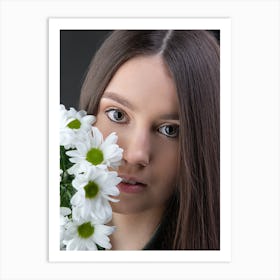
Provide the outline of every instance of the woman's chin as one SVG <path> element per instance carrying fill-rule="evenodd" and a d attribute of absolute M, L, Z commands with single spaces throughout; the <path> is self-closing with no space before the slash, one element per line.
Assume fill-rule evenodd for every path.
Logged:
<path fill-rule="evenodd" d="M 118 202 L 111 202 L 111 205 L 113 213 L 118 214 L 122 214 L 126 215 L 135 214 L 145 211 L 147 209 L 144 205 L 140 205 L 132 201 L 128 201 L 123 198 L 119 197 L 120 201 Z"/>

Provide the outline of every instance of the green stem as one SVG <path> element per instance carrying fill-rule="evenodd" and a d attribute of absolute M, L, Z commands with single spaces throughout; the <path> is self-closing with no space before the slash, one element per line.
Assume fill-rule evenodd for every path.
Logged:
<path fill-rule="evenodd" d="M 64 147 L 62 146 L 60 146 L 60 167 L 63 171 L 64 173 L 67 169 L 67 163 L 68 159 L 65 153 L 66 151 Z"/>

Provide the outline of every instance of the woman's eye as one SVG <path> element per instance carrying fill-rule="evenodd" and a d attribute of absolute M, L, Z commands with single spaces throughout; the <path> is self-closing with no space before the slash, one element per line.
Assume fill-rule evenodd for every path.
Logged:
<path fill-rule="evenodd" d="M 164 125 L 160 127 L 159 127 L 158 131 L 164 135 L 168 137 L 176 138 L 178 136 L 179 132 L 179 126 L 177 125 Z"/>
<path fill-rule="evenodd" d="M 108 117 L 111 121 L 121 123 L 125 123 L 127 121 L 125 113 L 123 111 L 116 109 L 109 109 L 111 110 L 107 110 L 106 113 Z"/>

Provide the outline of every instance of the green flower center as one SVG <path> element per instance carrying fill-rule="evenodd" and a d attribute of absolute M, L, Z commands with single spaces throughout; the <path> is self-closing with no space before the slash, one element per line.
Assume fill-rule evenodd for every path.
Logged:
<path fill-rule="evenodd" d="M 86 160 L 94 165 L 97 165 L 102 163 L 104 159 L 103 154 L 103 153 L 100 149 L 94 148 L 93 148 L 89 150 L 86 156 Z"/>
<path fill-rule="evenodd" d="M 81 123 L 78 119 L 76 119 L 72 121 L 67 125 L 70 129 L 79 129 L 81 127 Z"/>
<path fill-rule="evenodd" d="M 78 233 L 81 238 L 85 238 L 86 239 L 93 235 L 94 231 L 94 227 L 92 226 L 90 222 L 86 222 L 88 223 L 84 223 L 79 226 L 78 227 Z"/>
<path fill-rule="evenodd" d="M 99 190 L 99 189 L 98 185 L 94 182 L 93 181 L 89 181 L 89 183 L 84 187 L 85 193 L 85 197 L 90 199 L 94 198 L 97 194 Z"/>

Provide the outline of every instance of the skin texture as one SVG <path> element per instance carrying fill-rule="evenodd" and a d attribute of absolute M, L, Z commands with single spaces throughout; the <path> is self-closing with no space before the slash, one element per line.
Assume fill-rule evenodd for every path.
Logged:
<path fill-rule="evenodd" d="M 126 229 L 145 225 L 141 233 L 134 235 L 135 239 L 140 234 L 144 235 L 141 242 L 133 246 L 133 241 L 130 247 L 141 247 L 148 241 L 158 223 L 163 212 L 167 201 L 175 187 L 178 165 L 178 135 L 179 131 L 178 102 L 175 85 L 160 55 L 141 56 L 130 59 L 120 67 L 106 88 L 99 106 L 96 125 L 101 131 L 105 137 L 113 131 L 117 133 L 119 146 L 124 149 L 123 163 L 118 170 L 119 176 L 142 183 L 135 186 L 125 184 L 121 190 L 118 203 L 112 203 L 114 224 L 126 224 Z M 124 244 L 129 243 L 128 238 Z M 114 237 L 112 243 L 114 247 Z"/>

